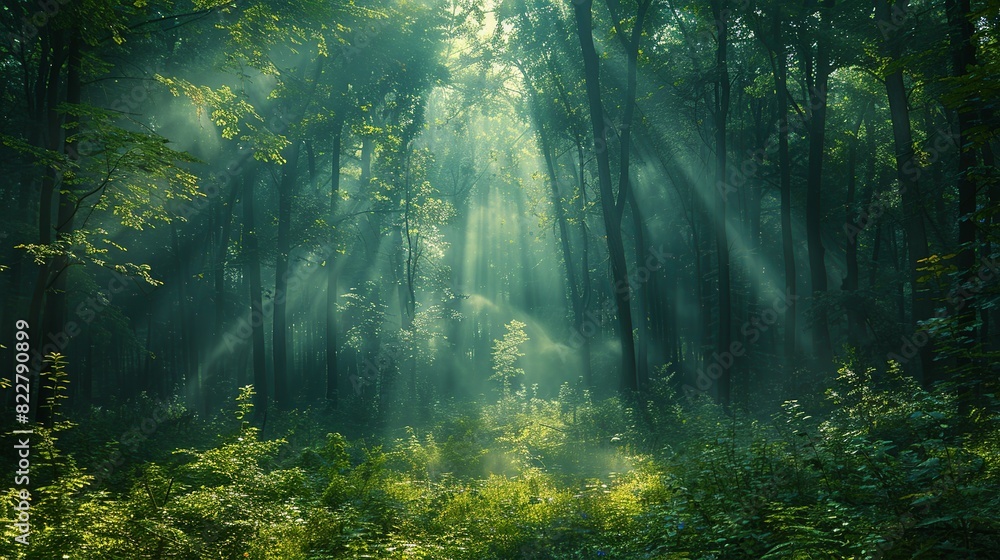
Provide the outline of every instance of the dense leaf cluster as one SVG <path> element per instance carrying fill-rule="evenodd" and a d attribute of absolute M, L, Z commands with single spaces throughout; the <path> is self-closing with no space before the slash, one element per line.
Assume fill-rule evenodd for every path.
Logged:
<path fill-rule="evenodd" d="M 442 406 L 424 429 L 404 428 L 397 437 L 349 439 L 336 432 L 322 433 L 330 415 L 308 410 L 277 416 L 268 438 L 251 422 L 253 390 L 245 387 L 236 402 L 235 420 L 221 418 L 185 434 L 205 442 L 204 447 L 171 449 L 170 427 L 149 439 L 155 460 L 127 465 L 112 486 L 94 486 L 94 474 L 75 460 L 85 449 L 60 452 L 56 434 L 72 434 L 71 423 L 41 430 L 39 474 L 46 480 L 33 507 L 32 546 L 14 545 L 9 523 L 0 550 L 5 558 L 252 558 L 261 559 L 412 558 L 457 559 L 566 558 L 888 558 L 943 557 L 989 558 L 1000 546 L 998 479 L 1000 475 L 1000 403 L 990 394 L 984 406 L 962 414 L 952 392 L 927 392 L 894 368 L 885 380 L 874 381 L 869 370 L 847 363 L 816 412 L 793 400 L 769 420 L 725 413 L 708 401 L 649 400 L 644 415 L 616 398 L 600 401 L 568 383 L 555 399 L 546 399 L 523 387 L 492 404 Z M 14 511 L 8 499 L 3 516 L 11 520 Z"/>

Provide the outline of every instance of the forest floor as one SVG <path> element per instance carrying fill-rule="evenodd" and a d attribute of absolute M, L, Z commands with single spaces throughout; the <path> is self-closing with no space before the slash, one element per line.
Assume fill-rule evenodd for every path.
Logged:
<path fill-rule="evenodd" d="M 970 414 L 959 418 L 956 399 L 945 391 L 929 393 L 901 375 L 879 385 L 867 375 L 844 368 L 835 386 L 814 402 L 789 401 L 769 419 L 724 414 L 712 403 L 673 400 L 653 392 L 645 407 L 628 406 L 617 398 L 594 400 L 565 386 L 557 399 L 540 399 L 524 389 L 487 404 L 467 403 L 437 406 L 420 426 L 343 434 L 332 428 L 351 414 L 310 409 L 270 413 L 263 431 L 252 422 L 250 389 L 244 390 L 231 411 L 208 422 L 177 404 L 146 400 L 115 411 L 93 409 L 88 416 L 43 431 L 34 475 L 45 482 L 33 500 L 31 546 L 15 545 L 12 523 L 0 549 L 2 558 L 436 559 L 913 558 L 1000 558 L 1000 409 L 990 395 Z M 13 500 L 5 501 L 4 518 L 14 519 Z"/>

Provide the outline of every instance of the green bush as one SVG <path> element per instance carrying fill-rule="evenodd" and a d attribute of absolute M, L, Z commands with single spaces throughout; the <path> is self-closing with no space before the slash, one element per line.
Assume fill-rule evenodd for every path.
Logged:
<path fill-rule="evenodd" d="M 115 485 L 93 486 L 93 475 L 59 447 L 75 429 L 67 420 L 38 430 L 37 497 L 32 510 L 32 546 L 14 545 L 12 526 L 7 522 L 0 557 L 15 559 L 55 558 L 340 559 L 572 559 L 951 558 L 991 558 L 1000 547 L 1000 480 L 1000 410 L 993 395 L 982 395 L 977 405 L 966 409 L 947 388 L 928 392 L 893 366 L 877 381 L 872 370 L 844 365 L 819 407 L 788 400 L 771 419 L 724 412 L 707 400 L 679 401 L 657 383 L 649 401 L 628 405 L 618 398 L 596 401 L 586 392 L 565 384 L 557 399 L 540 398 L 535 387 L 508 391 L 495 404 L 440 406 L 436 423 L 380 438 L 350 439 L 321 425 L 332 417 L 309 410 L 291 413 L 275 424 L 282 438 L 266 439 L 252 423 L 252 388 L 241 389 L 234 414 L 213 421 L 189 420 L 218 433 L 215 442 L 199 447 L 148 450 L 157 459 L 122 467 Z M 8 521 L 14 518 L 13 502 L 7 499 L 0 510 Z"/>

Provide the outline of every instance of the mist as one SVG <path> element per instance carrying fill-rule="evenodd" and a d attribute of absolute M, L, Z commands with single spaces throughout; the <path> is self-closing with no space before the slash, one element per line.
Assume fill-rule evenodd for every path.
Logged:
<path fill-rule="evenodd" d="M 992 2 L 665 0 L 410 0 L 277 2 L 63 0 L 7 3 L 0 11 L 3 85 L 0 357 L 5 369 L 0 429 L 9 442 L 0 464 L 9 477 L 0 558 L 514 559 L 645 558 L 994 558 L 1000 546 L 997 268 L 1000 194 L 995 154 L 999 8 Z"/>

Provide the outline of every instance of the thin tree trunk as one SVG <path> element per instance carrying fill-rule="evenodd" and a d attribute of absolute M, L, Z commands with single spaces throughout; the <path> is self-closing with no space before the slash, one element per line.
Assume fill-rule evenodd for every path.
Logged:
<path fill-rule="evenodd" d="M 295 140 L 291 145 L 287 160 L 282 167 L 282 175 L 279 188 L 277 242 L 277 252 L 275 268 L 275 288 L 273 302 L 272 352 L 274 379 L 274 398 L 278 407 L 287 410 L 291 405 L 288 387 L 288 322 L 287 313 L 289 264 L 288 260 L 290 247 L 289 233 L 291 218 L 291 205 L 296 192 L 297 170 L 301 141 Z"/>
<path fill-rule="evenodd" d="M 826 38 L 820 36 L 817 41 L 814 79 L 809 92 L 810 110 L 809 155 L 807 176 L 806 225 L 814 315 L 813 336 L 813 349 L 820 365 L 828 366 L 832 359 L 832 346 L 829 329 L 827 305 L 822 299 L 828 288 L 825 261 L 825 250 L 822 240 L 822 183 L 827 105 L 827 88 L 832 67 Z M 826 9 L 821 11 L 825 23 L 833 2 L 828 0 L 821 4 Z"/>
<path fill-rule="evenodd" d="M 636 298 L 637 362 L 637 371 L 639 387 L 643 388 L 648 386 L 649 378 L 648 366 L 649 362 L 649 323 L 648 312 L 650 299 L 649 280 L 654 272 L 644 268 L 644 261 L 648 253 L 648 248 L 644 229 L 643 216 L 633 189 L 629 189 L 628 197 L 632 218 L 634 241 L 634 248 L 637 270 L 646 270 L 645 281 L 637 277 L 639 284 L 635 289 Z"/>
<path fill-rule="evenodd" d="M 409 365 L 408 378 L 409 397 L 412 402 L 417 403 L 418 389 L 416 362 L 415 307 L 415 275 L 418 264 L 419 250 L 419 233 L 414 231 L 411 220 L 412 200 L 409 146 L 407 149 L 404 176 L 404 222 L 400 237 L 405 236 L 406 258 L 401 262 L 405 267 L 405 277 L 400 283 L 399 295 L 401 300 L 403 321 L 402 329 L 410 333 L 411 354 L 408 358 Z"/>
<path fill-rule="evenodd" d="M 599 60 L 593 41 L 592 0 L 583 0 L 573 4 L 578 36 L 582 50 L 586 85 L 596 157 L 598 164 L 598 176 L 611 268 L 612 289 L 617 308 L 621 354 L 620 389 L 627 394 L 638 390 L 636 373 L 635 346 L 632 331 L 632 322 L 629 298 L 629 281 L 620 224 L 620 214 L 617 210 L 612 186 L 610 160 L 607 148 L 608 139 L 605 128 L 603 105 L 601 99 Z M 627 189 L 627 184 L 619 186 Z"/>
<path fill-rule="evenodd" d="M 797 280 L 791 211 L 791 164 L 788 135 L 789 131 L 787 85 L 787 59 L 785 43 L 782 37 L 782 18 L 780 10 L 773 20 L 773 31 L 776 43 L 776 56 L 775 71 L 777 115 L 779 124 L 778 137 L 778 158 L 780 190 L 780 214 L 785 290 L 786 295 L 795 296 L 797 291 Z M 786 365 L 794 365 L 796 346 L 797 320 L 795 307 L 789 304 L 784 311 L 784 359 Z"/>
<path fill-rule="evenodd" d="M 982 251 L 984 255 L 989 255 L 992 259 L 993 249 L 992 232 L 998 231 L 997 227 L 1000 222 L 1000 218 L 995 211 L 1000 208 L 1000 184 L 997 180 L 996 173 L 997 173 L 995 156 L 988 141 L 982 148 L 982 157 L 984 168 L 991 170 L 993 180 L 989 182 L 988 193 L 989 207 L 994 210 L 989 217 L 990 226 L 983 235 L 984 239 Z M 988 352 L 994 350 L 993 338 L 997 323 L 998 310 L 993 307 L 986 307 L 981 310 L 981 319 L 980 340 Z"/>
<path fill-rule="evenodd" d="M 526 244 L 517 251 L 521 270 L 521 279 L 518 286 L 521 292 L 520 303 L 523 309 L 529 314 L 534 312 L 536 308 L 536 296 L 537 284 L 534 278 L 534 273 L 531 262 L 530 246 Z M 530 226 L 528 222 L 528 214 L 525 204 L 525 195 L 523 190 L 519 189 L 512 193 L 516 209 L 516 222 L 515 227 L 526 232 Z M 513 299 L 513 289 L 511 289 Z"/>
<path fill-rule="evenodd" d="M 716 58 L 716 70 L 718 75 L 715 86 L 715 113 L 716 185 L 725 185 L 727 162 L 727 121 L 730 99 L 730 88 L 727 51 L 728 37 L 728 11 L 726 0 L 713 0 L 712 7 L 718 28 Z M 723 189 L 717 196 L 715 212 L 715 234 L 718 269 L 719 317 L 717 348 L 718 356 L 729 356 L 730 361 L 735 359 L 730 353 L 732 321 L 731 315 L 732 311 L 730 278 L 730 260 L 727 229 L 727 206 L 726 193 L 727 189 Z M 723 365 L 721 377 L 718 381 L 718 398 L 723 407 L 729 407 L 731 399 L 731 367 Z"/>
<path fill-rule="evenodd" d="M 871 262 L 872 262 L 868 285 L 870 290 L 874 290 L 877 284 L 881 256 L 883 231 L 881 223 L 876 221 L 875 226 L 875 230 L 872 243 L 872 253 Z"/>
<path fill-rule="evenodd" d="M 613 15 L 615 25 L 626 55 L 626 86 L 623 99 L 623 117 L 620 131 L 618 197 L 616 205 L 617 217 L 620 227 L 626 201 L 637 208 L 632 182 L 630 165 L 632 144 L 632 125 L 634 118 L 637 83 L 637 67 L 638 55 L 645 19 L 651 4 L 651 0 L 640 0 L 637 7 L 636 16 L 628 41 L 624 40 L 626 36 L 621 24 L 619 0 L 607 0 L 608 9 Z M 649 379 L 648 368 L 647 313 L 648 298 L 643 297 L 642 291 L 649 287 L 644 284 L 636 287 L 637 299 L 636 303 L 638 336 L 636 364 L 637 387 L 644 388 Z M 636 211 L 633 215 L 635 234 L 636 254 L 636 268 L 642 267 L 642 261 L 645 257 L 645 241 L 642 235 L 642 214 Z"/>
<path fill-rule="evenodd" d="M 586 318 L 593 295 L 590 273 L 589 252 L 589 243 L 586 219 L 587 197 L 585 175 L 586 166 L 582 139 L 577 138 L 576 143 L 577 149 L 578 183 L 580 203 L 578 221 L 580 226 L 581 266 L 581 302 L 580 306 L 581 318 L 577 328 L 582 340 L 581 349 L 581 357 L 583 368 L 583 377 L 585 386 L 589 388 L 593 386 L 594 381 L 591 363 L 591 337 L 585 333 Z"/>
<path fill-rule="evenodd" d="M 977 201 L 976 180 L 970 175 L 977 163 L 977 158 L 969 137 L 976 120 L 975 110 L 967 105 L 958 108 L 958 143 L 959 149 L 958 172 L 958 240 L 959 250 L 957 265 L 962 272 L 962 283 L 972 282 L 976 275 L 976 221 L 974 217 Z M 970 0 L 945 0 L 945 6 L 949 28 L 952 62 L 952 76 L 960 79 L 968 73 L 968 67 L 976 64 L 975 46 L 972 41 L 973 29 L 970 18 Z M 967 301 L 962 301 L 962 307 L 958 313 L 959 346 L 963 351 L 956 357 L 959 370 L 971 366 L 970 353 L 977 337 L 975 323 L 975 307 Z M 941 379 L 938 372 L 933 376 L 924 375 L 927 383 Z"/>
<path fill-rule="evenodd" d="M 61 117 L 57 108 L 60 102 L 61 82 L 61 70 L 67 54 L 61 30 L 50 28 L 43 34 L 48 40 L 52 59 L 46 77 L 41 77 L 46 73 L 39 71 L 40 96 L 44 91 L 44 101 L 39 105 L 45 108 L 38 111 L 44 114 L 44 133 L 40 139 L 46 149 L 59 153 L 64 149 Z M 40 327 L 39 332 L 54 333 L 62 330 L 58 307 L 65 305 L 61 294 L 54 293 L 56 278 L 62 278 L 67 262 L 65 256 L 59 256 L 40 266 L 33 295 L 29 308 L 28 324 Z M 54 169 L 47 169 L 43 175 L 41 189 L 39 221 L 39 242 L 44 245 L 58 239 L 58 221 L 54 228 L 51 219 L 54 204 L 63 198 L 58 189 L 60 178 Z M 43 404 L 54 395 L 44 378 L 39 377 L 37 403 Z M 50 426 L 53 420 L 48 407 L 35 406 L 35 422 Z M 43 376 L 48 370 L 48 366 L 43 362 L 38 364 L 32 359 L 32 372 Z M 62 214 L 62 204 L 56 206 Z"/>
<path fill-rule="evenodd" d="M 216 341 L 222 341 L 225 336 L 226 308 L 225 304 L 226 298 L 226 276 L 229 241 L 231 234 L 236 199 L 240 191 L 238 180 L 232 180 L 230 193 L 227 199 L 218 209 L 219 217 L 222 223 L 220 236 L 216 248 L 216 254 L 214 266 L 215 272 L 215 315 Z M 226 362 L 216 366 L 216 371 L 221 379 L 228 380 L 231 369 Z"/>
<path fill-rule="evenodd" d="M 848 323 L 848 341 L 851 347 L 856 348 L 860 345 L 861 317 L 857 292 L 859 285 L 858 246 L 858 231 L 851 229 L 848 233 L 846 241 L 845 259 L 846 275 L 842 282 L 841 288 L 845 293 L 847 299 L 846 308 Z M 849 141 L 847 168 L 847 195 L 845 205 L 845 224 L 851 224 L 857 223 L 858 213 L 855 208 L 857 160 L 860 127 L 865 121 L 863 116 Z"/>
<path fill-rule="evenodd" d="M 188 266 L 188 256 L 186 251 L 182 255 L 175 222 L 171 222 L 170 227 L 173 259 L 175 272 L 174 276 L 178 306 L 178 321 L 181 330 L 180 341 L 177 347 L 182 355 L 184 382 L 187 387 L 194 385 L 197 400 L 203 398 L 204 393 L 202 389 L 195 340 L 196 339 L 194 314 L 188 303 L 188 280 L 191 276 Z"/>
<path fill-rule="evenodd" d="M 254 401 L 256 419 L 261 420 L 265 416 L 269 398 L 266 367 L 265 340 L 263 326 L 262 285 L 260 271 L 260 256 L 254 217 L 254 192 L 257 180 L 257 166 L 253 164 L 243 177 L 243 251 L 245 273 L 248 280 L 250 304 L 249 324 L 251 328 L 253 358 L 252 362 L 254 388 L 256 393 Z"/>
<path fill-rule="evenodd" d="M 338 339 L 336 306 L 338 290 L 338 270 L 334 265 L 335 251 L 329 251 L 326 264 L 327 270 L 327 283 L 325 323 L 326 329 L 326 399 L 328 406 L 336 410 L 339 405 Z M 343 129 L 343 121 L 337 120 L 334 124 L 334 133 L 331 149 L 332 153 L 331 178 L 332 183 L 329 212 L 329 218 L 331 226 L 335 223 L 338 203 L 340 196 L 341 168 L 341 148 Z M 362 153 L 364 162 L 361 178 L 364 186 L 370 166 L 371 149 L 366 152 L 363 145 Z M 334 238 L 337 234 L 335 229 L 330 235 Z"/>
<path fill-rule="evenodd" d="M 911 286 L 911 303 L 914 329 L 918 322 L 929 319 L 932 314 L 933 305 L 926 291 L 920 289 L 918 268 L 925 266 L 920 262 L 928 257 L 929 251 L 920 198 L 919 169 L 914 154 L 907 97 L 901 69 L 898 64 L 893 64 L 894 70 L 886 76 L 886 89 L 892 123 L 897 173 L 903 205 L 903 227 L 907 237 L 908 257 L 908 270 Z M 920 348 L 921 367 L 925 383 L 937 378 L 932 342 Z M 890 6 L 882 0 L 876 2 L 876 18 L 881 22 L 890 22 Z M 900 55 L 900 44 L 890 36 L 886 41 L 885 50 L 892 60 L 898 60 Z M 896 0 L 895 5 L 897 10 L 908 11 L 908 0 Z"/>
<path fill-rule="evenodd" d="M 536 132 L 538 136 L 549 179 L 551 200 L 555 214 L 560 236 L 560 243 L 569 291 L 569 299 L 574 319 L 574 339 L 582 338 L 585 345 L 584 325 L 585 317 L 583 307 L 584 303 L 578 283 L 573 262 L 570 241 L 569 225 L 562 199 L 560 195 L 557 175 L 548 136 L 539 115 L 539 110 L 536 106 L 534 111 Z M 589 361 L 584 366 L 584 373 L 585 383 L 590 387 Z M 534 87 L 529 83 L 530 90 L 533 102 L 537 103 Z"/>

